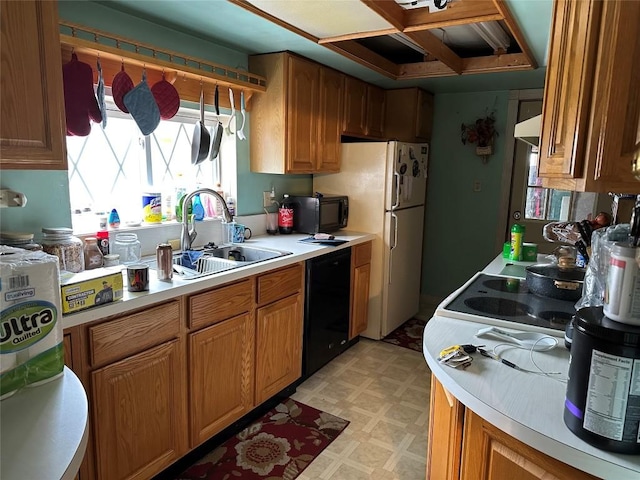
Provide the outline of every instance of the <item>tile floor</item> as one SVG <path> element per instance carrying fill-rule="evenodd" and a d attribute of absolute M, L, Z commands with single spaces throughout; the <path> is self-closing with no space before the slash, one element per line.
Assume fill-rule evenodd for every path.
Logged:
<path fill-rule="evenodd" d="M 387 480 L 425 480 L 430 388 L 430 373 L 422 353 L 382 342 L 362 338 L 360 342 L 332 361 L 299 386 L 292 398 L 306 404 L 346 419 L 351 422 L 345 431 L 299 476 L 297 480 L 357 480 L 364 479 Z"/>

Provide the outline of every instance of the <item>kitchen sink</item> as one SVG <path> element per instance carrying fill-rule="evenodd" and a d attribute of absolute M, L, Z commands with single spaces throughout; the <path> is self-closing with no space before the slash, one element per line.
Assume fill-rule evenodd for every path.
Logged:
<path fill-rule="evenodd" d="M 174 272 L 182 279 L 196 279 L 251 264 L 291 254 L 291 252 L 272 249 L 231 245 L 212 248 L 206 248 L 199 250 L 192 250 L 187 254 L 178 253 L 173 255 Z M 156 259 L 148 261 L 150 269 L 157 269 Z"/>

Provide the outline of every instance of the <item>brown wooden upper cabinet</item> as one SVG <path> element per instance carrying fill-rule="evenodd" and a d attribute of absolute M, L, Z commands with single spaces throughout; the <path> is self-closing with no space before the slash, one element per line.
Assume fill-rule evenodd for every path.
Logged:
<path fill-rule="evenodd" d="M 252 97 L 250 158 L 252 172 L 290 174 L 339 172 L 340 166 L 340 139 L 344 92 L 344 75 L 336 71 L 289 53 L 281 53 L 251 56 L 249 60 L 249 70 L 267 78 L 267 92 Z"/>
<path fill-rule="evenodd" d="M 352 77 L 346 77 L 345 90 L 344 115 L 342 133 L 343 135 L 360 137 L 383 138 L 384 134 L 385 112 L 385 91 L 382 89 Z"/>
<path fill-rule="evenodd" d="M 1 33 L 0 45 L 2 72 L 0 94 L 1 101 L 0 116 L 0 166 L 4 169 L 67 169 L 65 138 L 66 131 L 62 76 L 62 66 L 58 25 L 58 7 L 56 2 L 26 1 L 3 1 L 0 9 Z"/>
<path fill-rule="evenodd" d="M 579 191 L 634 193 L 640 192 L 640 184 L 631 171 L 634 153 L 640 155 L 640 37 L 640 2 L 611 2 L 596 0 L 557 0 L 554 5 L 548 67 L 547 65 L 539 159 L 539 173 L 545 187 Z"/>
<path fill-rule="evenodd" d="M 388 90 L 386 92 L 385 138 L 407 142 L 428 142 L 431 138 L 433 123 L 433 94 L 416 87 Z"/>

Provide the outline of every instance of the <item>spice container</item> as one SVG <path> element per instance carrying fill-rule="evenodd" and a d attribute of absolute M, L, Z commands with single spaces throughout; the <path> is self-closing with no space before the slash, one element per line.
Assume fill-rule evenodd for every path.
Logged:
<path fill-rule="evenodd" d="M 113 244 L 112 253 L 119 254 L 120 263 L 126 265 L 140 262 L 141 256 L 141 245 L 135 233 L 118 233 L 115 238 L 115 242 Z"/>
<path fill-rule="evenodd" d="M 85 271 L 83 243 L 79 238 L 73 235 L 72 229 L 61 227 L 59 228 L 42 228 L 42 249 L 47 253 L 58 257 L 61 270 L 75 273 Z"/>
<path fill-rule="evenodd" d="M 33 242 L 33 233 L 4 232 L 0 232 L 0 244 L 32 251 L 37 251 L 42 250 L 42 245 Z"/>
<path fill-rule="evenodd" d="M 97 243 L 97 237 L 85 237 L 84 254 L 85 267 L 87 271 L 88 270 L 103 267 L 103 255 Z"/>
<path fill-rule="evenodd" d="M 108 254 L 103 256 L 103 265 L 106 267 L 110 267 L 119 265 L 119 254 Z"/>

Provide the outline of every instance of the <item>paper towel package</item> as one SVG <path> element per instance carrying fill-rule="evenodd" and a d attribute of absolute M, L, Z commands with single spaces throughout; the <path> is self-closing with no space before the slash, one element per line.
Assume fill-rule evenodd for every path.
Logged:
<path fill-rule="evenodd" d="M 62 315 L 58 258 L 40 251 L 33 252 L 0 245 L 0 399 L 6 398 L 24 386 L 34 386 L 54 379 L 63 374 L 64 360 Z"/>

